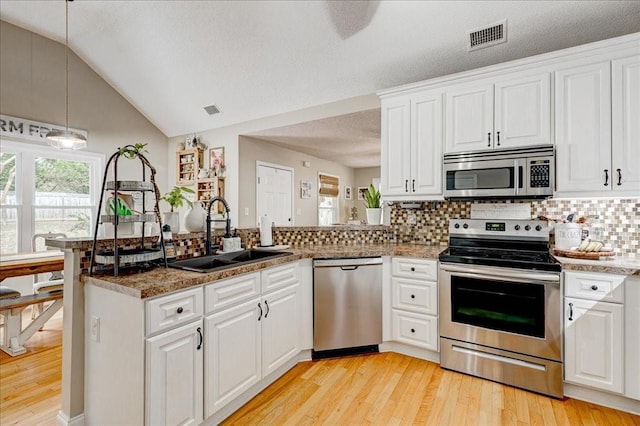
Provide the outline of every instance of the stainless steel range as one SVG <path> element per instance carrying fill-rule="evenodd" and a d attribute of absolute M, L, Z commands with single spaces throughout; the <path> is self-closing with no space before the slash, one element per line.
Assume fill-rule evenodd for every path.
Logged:
<path fill-rule="evenodd" d="M 563 396 L 562 367 L 561 267 L 549 253 L 549 230 L 546 222 L 530 220 L 469 220 L 450 220 L 449 249 L 440 254 L 439 291 L 441 363 L 443 367 L 560 398 Z"/>

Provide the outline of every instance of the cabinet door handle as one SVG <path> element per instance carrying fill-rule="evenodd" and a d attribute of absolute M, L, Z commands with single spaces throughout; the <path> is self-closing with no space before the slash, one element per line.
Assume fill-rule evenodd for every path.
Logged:
<path fill-rule="evenodd" d="M 618 174 L 618 180 L 617 185 L 620 186 L 621 186 L 621 180 L 622 178 L 621 173 L 621 169 L 619 168 L 617 169 L 616 170 Z"/>
<path fill-rule="evenodd" d="M 491 132 L 488 132 L 488 147 L 491 147 Z"/>
<path fill-rule="evenodd" d="M 608 169 L 604 169 L 605 177 L 605 181 L 604 186 L 608 186 L 609 175 L 608 174 Z"/>
<path fill-rule="evenodd" d="M 500 146 L 500 131 L 497 131 L 497 146 Z"/>
<path fill-rule="evenodd" d="M 592 285 L 591 288 L 591 290 L 596 291 L 598 290 L 598 286 L 596 285 Z"/>
<path fill-rule="evenodd" d="M 412 182 L 412 192 L 415 192 L 415 179 L 413 179 Z"/>
<path fill-rule="evenodd" d="M 573 303 L 569 303 L 570 312 L 569 315 L 569 321 L 572 321 L 573 319 Z"/>
<path fill-rule="evenodd" d="M 263 313 L 263 311 L 260 303 L 257 304 L 259 305 L 257 305 L 259 309 L 260 313 L 259 314 L 258 321 L 260 321 L 262 317 Z"/>
<path fill-rule="evenodd" d="M 415 329 L 412 328 L 410 331 L 412 332 L 410 333 L 415 333 Z"/>
<path fill-rule="evenodd" d="M 415 267 L 412 267 L 410 268 L 411 272 L 415 272 Z"/>
<path fill-rule="evenodd" d="M 203 340 L 203 336 L 201 327 L 198 327 L 197 330 L 199 337 L 199 342 L 197 348 L 197 350 L 200 350 L 202 348 Z"/>
<path fill-rule="evenodd" d="M 405 180 L 405 192 L 408 192 L 408 180 L 409 179 Z"/>
<path fill-rule="evenodd" d="M 183 307 L 178 307 L 177 309 L 177 313 L 179 314 L 183 313 L 184 309 L 183 311 Z"/>
<path fill-rule="evenodd" d="M 265 318 L 266 319 L 268 315 L 270 310 L 267 300 L 264 301 L 266 308 L 266 312 L 264 316 Z"/>
<path fill-rule="evenodd" d="M 415 299 L 415 295 L 413 294 L 412 293 L 410 297 L 412 298 L 410 299 Z"/>

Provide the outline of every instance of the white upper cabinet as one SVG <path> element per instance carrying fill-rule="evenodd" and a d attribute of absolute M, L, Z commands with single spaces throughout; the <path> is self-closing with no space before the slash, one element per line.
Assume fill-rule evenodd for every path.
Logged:
<path fill-rule="evenodd" d="M 556 72 L 556 119 L 557 191 L 604 190 L 611 187 L 611 106 L 610 83 L 610 62 L 605 62 L 574 67 Z"/>
<path fill-rule="evenodd" d="M 382 100 L 382 186 L 381 191 L 386 201 L 406 199 L 411 200 L 442 199 L 442 94 L 438 92 L 421 92 L 410 95 L 404 95 Z"/>
<path fill-rule="evenodd" d="M 556 71 L 556 110 L 557 182 L 556 195 L 578 195 L 587 192 L 591 195 L 636 196 L 640 194 L 640 170 L 638 163 L 640 155 L 640 80 L 640 55 L 631 56 L 589 64 L 582 64 Z"/>
<path fill-rule="evenodd" d="M 613 174 L 612 187 L 613 191 L 633 191 L 640 195 L 640 59 L 639 55 L 612 61 L 612 168 Z"/>
<path fill-rule="evenodd" d="M 550 73 L 543 73 L 534 75 L 513 77 L 505 76 L 500 79 L 472 86 L 466 85 L 448 90 L 446 96 L 446 124 L 445 153 L 505 148 L 512 148 L 552 143 L 551 130 Z"/>

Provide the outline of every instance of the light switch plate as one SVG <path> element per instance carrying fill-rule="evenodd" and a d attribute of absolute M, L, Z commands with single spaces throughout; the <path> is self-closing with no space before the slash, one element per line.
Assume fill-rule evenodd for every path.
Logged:
<path fill-rule="evenodd" d="M 99 341 L 100 327 L 100 318 L 95 316 L 91 316 L 90 331 L 90 335 L 91 339 L 97 342 Z"/>

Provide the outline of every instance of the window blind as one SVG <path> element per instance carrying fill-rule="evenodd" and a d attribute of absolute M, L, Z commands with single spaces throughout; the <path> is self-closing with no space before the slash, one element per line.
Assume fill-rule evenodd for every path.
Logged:
<path fill-rule="evenodd" d="M 339 193 L 339 177 L 320 173 L 319 176 L 319 194 L 323 196 L 337 197 Z"/>

